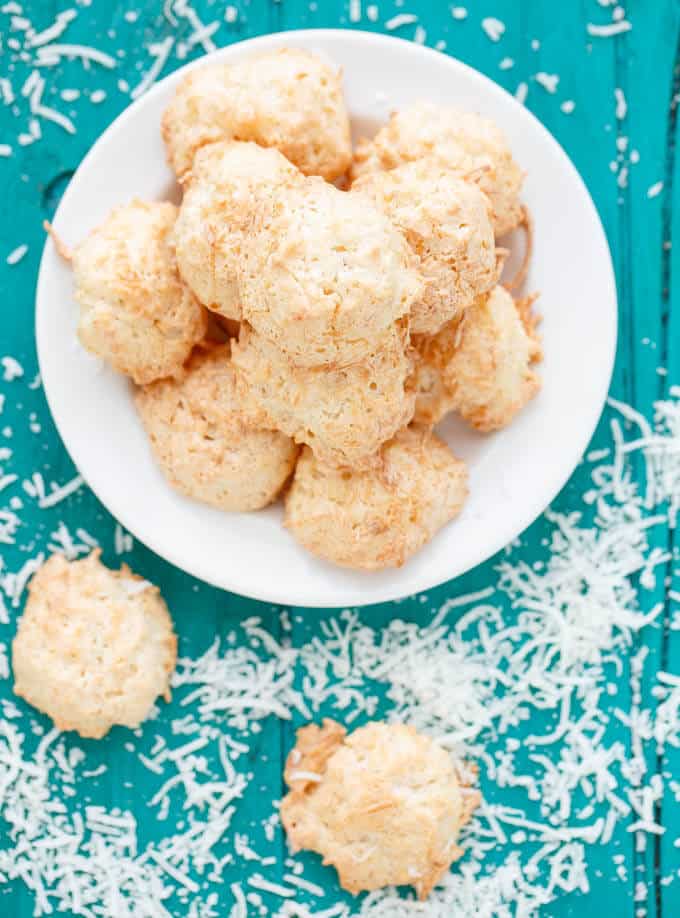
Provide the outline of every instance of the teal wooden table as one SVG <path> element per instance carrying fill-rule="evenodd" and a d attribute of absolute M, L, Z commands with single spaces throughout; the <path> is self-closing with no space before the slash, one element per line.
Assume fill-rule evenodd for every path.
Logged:
<path fill-rule="evenodd" d="M 680 98 L 680 2 L 629 0 L 624 9 L 602 0 L 555 3 L 507 0 L 341 2 L 337 0 L 173 0 L 76 0 L 0 2 L 0 281 L 3 296 L 0 353 L 3 360 L 0 384 L 0 700 L 0 915 L 21 918 L 57 907 L 57 877 L 49 874 L 50 847 L 65 849 L 69 832 L 88 859 L 94 900 L 85 915 L 344 915 L 334 874 L 311 855 L 296 858 L 304 868 L 302 884 L 287 857 L 274 807 L 282 792 L 281 764 L 298 724 L 324 713 L 360 722 L 401 708 L 450 730 L 479 762 L 486 807 L 462 865 L 454 870 L 458 890 L 433 915 L 680 916 L 680 754 L 677 737 L 680 660 L 680 543 L 661 506 L 637 507 L 627 530 L 583 499 L 596 473 L 600 495 L 607 491 L 614 436 L 637 437 L 615 406 L 607 410 L 588 454 L 552 508 L 565 516 L 539 520 L 512 550 L 425 596 L 362 611 L 356 624 L 350 614 L 273 608 L 205 587 L 133 542 L 79 481 L 51 422 L 37 375 L 32 304 L 44 232 L 71 174 L 101 131 L 154 79 L 209 49 L 270 31 L 333 26 L 391 32 L 461 58 L 519 96 L 563 144 L 587 183 L 605 225 L 616 269 L 620 302 L 620 340 L 611 396 L 651 417 L 654 402 L 662 399 L 671 413 L 663 447 L 669 469 L 680 443 L 672 386 L 680 381 L 680 286 L 677 281 L 680 196 L 677 111 Z M 50 736 L 47 722 L 14 697 L 7 657 L 33 558 L 54 545 L 82 554 L 95 539 L 112 565 L 124 560 L 161 587 L 175 618 L 184 663 L 173 701 L 137 734 L 117 729 L 100 744 Z M 561 673 L 558 692 L 526 702 L 527 693 L 509 662 L 516 637 L 490 651 L 493 635 L 530 614 L 533 577 L 536 593 L 567 633 L 592 637 L 543 662 Z M 196 853 L 206 828 L 194 831 L 194 854 L 180 869 L 162 840 L 184 833 L 207 814 L 216 839 L 211 855 Z M 570 678 L 589 692 L 573 701 L 595 717 L 580 739 L 566 724 Z M 24 761 L 51 764 L 47 786 L 23 764 L 23 790 L 9 748 L 22 736 Z M 351 905 L 377 917 L 425 914 L 410 906 L 368 902 Z M 559 816 L 559 781 L 583 767 L 567 797 L 579 811 Z M 397 671 L 364 661 L 399 645 Z M 646 488 L 641 452 L 629 452 L 631 480 Z M 162 751 L 198 739 L 195 755 L 162 759 Z M 614 765 L 583 766 L 587 740 Z M 232 805 L 210 797 L 213 774 L 232 791 Z M 219 636 L 223 663 L 194 665 Z M 438 664 L 450 694 L 433 714 Z M 42 820 L 66 820 L 67 835 L 46 837 Z M 419 696 L 412 670 L 421 658 L 431 670 Z M 477 699 L 489 720 L 470 714 L 468 734 L 462 711 Z M 249 708 L 248 693 L 256 729 L 244 732 L 237 711 Z M 50 498 L 51 481 L 75 488 L 63 501 Z M 117 889 L 138 899 L 129 910 L 113 905 Z M 447 632 L 452 636 L 446 654 L 435 659 L 425 645 L 441 646 Z M 480 671 L 495 653 L 506 676 Z M 480 871 L 463 894 L 465 863 Z M 34 796 L 33 823 L 17 805 Z M 597 774 L 611 776 L 617 787 L 595 788 Z M 157 901 L 156 912 L 141 906 L 146 888 Z M 680 480 L 677 474 L 666 473 L 667 497 Z M 636 516 L 650 520 L 644 546 Z M 568 594 L 557 582 L 561 582 L 576 577 L 577 589 Z M 625 802 L 613 824 L 612 795 Z M 154 893 L 153 878 L 161 876 L 169 891 Z M 456 604 L 455 598 L 478 592 L 481 597 Z M 459 657 L 456 642 L 463 632 L 468 639 Z"/>

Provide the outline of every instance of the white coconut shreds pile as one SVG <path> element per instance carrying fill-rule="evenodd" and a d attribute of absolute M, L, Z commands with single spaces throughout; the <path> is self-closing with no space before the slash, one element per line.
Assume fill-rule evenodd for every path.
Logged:
<path fill-rule="evenodd" d="M 680 795 L 668 758 L 680 748 L 680 674 L 667 671 L 647 648 L 661 643 L 665 593 L 673 604 L 680 561 L 667 547 L 667 523 L 675 526 L 680 479 L 680 386 L 655 405 L 651 420 L 613 399 L 608 409 L 609 445 L 588 456 L 592 485 L 569 511 L 544 516 L 543 561 L 528 564 L 521 544 L 504 553 L 489 584 L 434 608 L 427 627 L 401 620 L 373 611 L 305 616 L 253 605 L 262 614 L 237 623 L 215 619 L 220 634 L 199 657 L 181 659 L 174 680 L 174 699 L 135 733 L 120 729 L 100 744 L 59 735 L 10 692 L 9 648 L 30 575 L 50 550 L 81 557 L 97 542 L 78 520 L 79 511 L 92 524 L 92 506 L 80 480 L 65 471 L 57 478 L 21 467 L 21 455 L 13 456 L 13 429 L 40 415 L 40 390 L 28 371 L 0 382 L 5 427 L 0 454 L 0 536 L 6 549 L 0 575 L 0 827 L 9 844 L 0 844 L 0 892 L 18 884 L 28 889 L 38 916 L 62 909 L 84 916 L 298 916 L 375 918 L 532 915 L 556 898 L 583 891 L 604 864 L 613 882 L 632 888 L 632 846 L 640 859 L 664 828 L 664 812 Z M 276 809 L 282 790 L 278 745 L 269 741 L 277 717 L 284 726 L 284 753 L 292 743 L 295 725 L 332 715 L 351 727 L 374 717 L 406 721 L 437 738 L 459 762 L 478 762 L 485 801 L 464 836 L 465 857 L 424 905 L 386 891 L 353 901 L 341 894 L 331 870 L 323 871 L 313 855 L 288 857 Z M 184 608 L 176 609 L 182 647 L 193 641 L 191 622 L 203 613 L 198 593 L 184 589 Z M 102 518 L 97 528 L 118 555 L 132 550 L 132 540 L 117 524 Z M 662 883 L 679 882 L 680 848 L 675 865 L 664 859 Z M 640 882 L 638 914 L 644 915 L 647 890 Z M 129 779 L 143 768 L 143 794 Z M 678 628 L 677 614 L 665 626 Z"/>

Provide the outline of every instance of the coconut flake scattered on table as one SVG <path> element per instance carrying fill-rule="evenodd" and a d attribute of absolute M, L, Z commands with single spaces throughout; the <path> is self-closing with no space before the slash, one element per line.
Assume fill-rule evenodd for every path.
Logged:
<path fill-rule="evenodd" d="M 28 245 L 24 244 L 21 244 L 9 253 L 6 259 L 6 263 L 11 266 L 18 264 L 21 261 L 28 251 Z"/>
<path fill-rule="evenodd" d="M 95 786 L 85 785 L 92 802 L 79 804 L 74 790 L 99 772 L 68 736 L 46 733 L 36 754 L 29 752 L 32 717 L 15 706 L 0 728 L 0 813 L 14 833 L 14 848 L 0 853 L 0 875 L 29 884 L 38 915 L 81 902 L 94 912 L 111 910 L 112 888 L 133 912 L 168 918 L 176 895 L 189 915 L 203 916 L 200 903 L 224 904 L 224 888 L 238 909 L 252 893 L 278 900 L 271 913 L 281 917 L 331 913 L 338 918 L 402 918 L 411 908 L 390 889 L 374 894 L 356 907 L 332 903 L 332 887 L 321 893 L 314 883 L 281 863 L 275 809 L 265 814 L 265 841 L 233 831 L 234 818 L 251 782 L 246 759 L 263 720 L 272 716 L 304 722 L 332 709 L 345 723 L 378 716 L 407 721 L 439 740 L 457 760 L 478 760 L 487 786 L 495 785 L 494 802 L 486 801 L 464 837 L 465 857 L 421 909 L 423 917 L 529 914 L 559 895 L 589 888 L 588 848 L 611 843 L 618 833 L 634 834 L 639 847 L 663 830 L 654 808 L 664 787 L 658 775 L 647 773 L 647 759 L 679 743 L 680 676 L 664 669 L 654 677 L 656 707 L 642 707 L 641 684 L 654 676 L 650 656 L 643 651 L 627 656 L 634 637 L 660 620 L 662 606 L 653 600 L 671 556 L 654 545 L 653 531 L 668 521 L 674 526 L 680 502 L 680 387 L 670 387 L 669 397 L 656 403 L 652 421 L 619 400 L 610 401 L 611 443 L 590 453 L 592 485 L 577 512 L 547 514 L 550 531 L 544 563 L 530 566 L 516 547 L 498 565 L 498 585 L 445 601 L 425 627 L 394 619 L 382 630 L 354 610 L 322 620 L 319 633 L 293 647 L 273 636 L 255 616 L 240 623 L 241 638 L 216 642 L 201 656 L 181 659 L 174 680 L 176 706 L 157 716 L 170 717 L 174 742 L 156 736 L 150 723 L 128 749 L 157 781 L 148 805 L 167 829 L 156 843 L 140 848 L 136 814 L 99 805 Z M 8 645 L 27 580 L 45 555 L 38 543 L 17 569 L 0 570 L 1 644 Z M 49 505 L 44 547 L 80 557 L 97 541 L 81 527 L 65 525 Z M 41 503 L 80 485 L 76 478 L 49 493 L 41 473 L 25 477 L 25 492 Z M 247 889 L 221 885 L 228 864 L 259 864 Z M 629 463 L 639 454 L 646 470 L 641 489 L 635 484 Z M 615 724 L 629 733 L 631 753 L 612 731 Z M 493 847 L 503 853 L 502 864 L 492 867 L 486 856 Z M 173 812 L 192 814 L 183 830 L 173 824 Z M 628 679 L 632 691 L 630 704 L 616 688 Z M 624 861 L 615 865 L 616 883 L 627 880 Z M 320 900 L 318 906 L 297 903 L 300 894 Z M 114 532 L 120 549 L 129 547 L 118 526 Z M 552 724 L 539 715 L 546 708 L 557 713 Z M 6 389 L 16 399 L 20 379 Z M 17 481 L 10 480 L 3 495 L 11 495 Z M 526 719 L 535 725 L 527 738 Z"/>
<path fill-rule="evenodd" d="M 534 80 L 550 94 L 555 94 L 559 83 L 559 76 L 556 74 L 550 74 L 541 71 L 534 74 Z"/>
<path fill-rule="evenodd" d="M 413 14 L 402 13 L 396 15 L 385 21 L 384 25 L 386 30 L 390 31 L 394 31 L 404 26 L 414 24 L 418 22 L 418 17 Z"/>
<path fill-rule="evenodd" d="M 506 29 L 505 24 L 499 19 L 492 17 L 485 17 L 481 23 L 481 27 L 489 39 L 494 42 L 498 42 L 504 34 Z"/>
<path fill-rule="evenodd" d="M 615 37 L 631 30 L 633 25 L 628 21 L 624 20 L 620 20 L 609 24 L 599 25 L 591 23 L 587 23 L 587 32 L 590 36 L 604 38 Z"/>

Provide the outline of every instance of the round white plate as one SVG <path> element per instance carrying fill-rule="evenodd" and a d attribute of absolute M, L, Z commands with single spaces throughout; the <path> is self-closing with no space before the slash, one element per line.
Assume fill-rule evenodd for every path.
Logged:
<path fill-rule="evenodd" d="M 579 460 L 594 430 L 608 389 L 616 342 L 616 292 L 610 255 L 601 223 L 585 186 L 564 151 L 540 123 L 510 95 L 470 67 L 443 55 L 398 39 L 352 31 L 319 30 L 282 33 L 254 39 L 215 52 L 212 60 L 228 61 L 287 45 L 322 52 L 343 69 L 347 99 L 356 133 L 373 132 L 392 109 L 423 99 L 478 111 L 496 121 L 508 135 L 513 152 L 527 174 L 524 196 L 536 223 L 535 249 L 527 289 L 539 291 L 545 354 L 542 392 L 507 431 L 490 436 L 479 436 L 450 420 L 441 429 L 453 448 L 469 463 L 471 493 L 463 514 L 401 569 L 374 574 L 346 571 L 317 560 L 301 549 L 283 527 L 280 505 L 255 514 L 225 514 L 177 495 L 165 482 L 154 463 L 135 411 L 128 382 L 88 355 L 77 343 L 71 272 L 48 240 L 41 263 L 36 306 L 37 344 L 44 387 L 57 427 L 80 473 L 107 508 L 136 537 L 175 565 L 210 583 L 241 594 L 276 603 L 328 607 L 358 605 L 399 598 L 451 579 L 485 560 L 522 532 L 559 492 Z M 129 108 L 106 131 L 85 158 L 62 198 L 53 224 L 66 243 L 76 244 L 117 204 L 136 196 L 159 199 L 175 194 L 159 131 L 160 117 L 187 66 L 153 88 Z"/>

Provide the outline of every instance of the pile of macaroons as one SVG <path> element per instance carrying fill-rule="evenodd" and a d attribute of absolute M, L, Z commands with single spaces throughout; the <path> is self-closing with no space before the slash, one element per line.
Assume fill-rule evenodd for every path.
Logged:
<path fill-rule="evenodd" d="M 72 252 L 81 343 L 136 383 L 136 404 L 157 461 L 168 481 L 184 494 L 226 511 L 256 511 L 284 494 L 286 527 L 309 551 L 336 564 L 368 570 L 401 565 L 461 511 L 467 495 L 467 469 L 431 429 L 447 412 L 453 412 L 484 433 L 507 426 L 541 386 L 533 366 L 542 358 L 528 299 L 516 301 L 499 282 L 505 252 L 495 242 L 525 219 L 519 197 L 523 176 L 500 129 L 479 115 L 422 103 L 401 110 L 372 138 L 353 149 L 340 75 L 327 62 L 303 50 L 287 49 L 229 64 L 206 64 L 183 78 L 162 120 L 162 136 L 183 194 L 181 204 L 134 201 L 119 207 Z"/>

